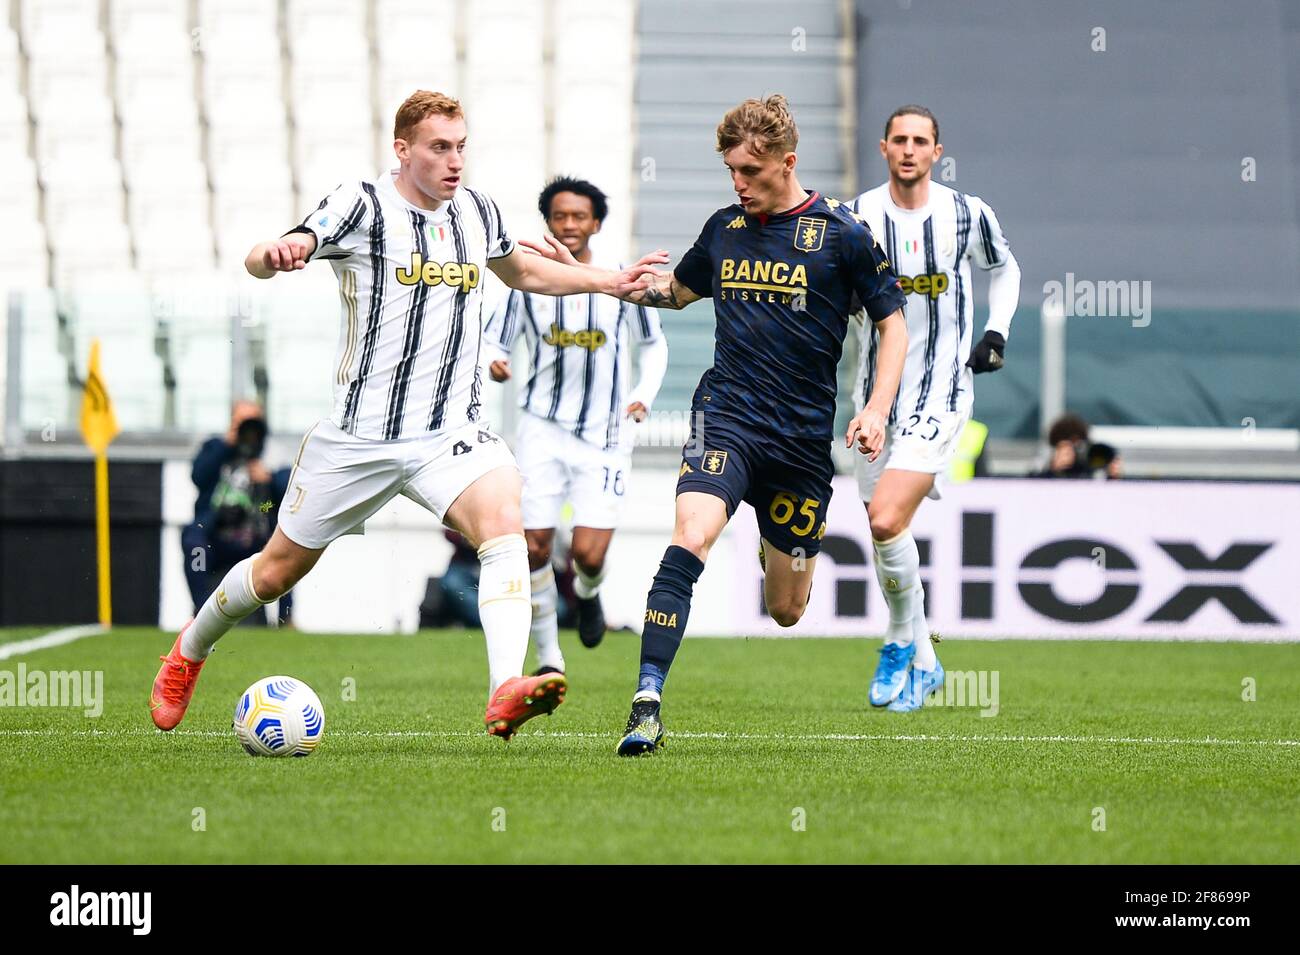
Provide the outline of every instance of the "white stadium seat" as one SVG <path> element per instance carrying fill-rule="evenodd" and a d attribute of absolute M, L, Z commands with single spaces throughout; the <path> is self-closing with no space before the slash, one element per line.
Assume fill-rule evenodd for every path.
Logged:
<path fill-rule="evenodd" d="M 207 49 L 210 37 L 228 32 L 238 34 L 278 33 L 278 4 L 260 0 L 198 0 L 198 16 L 199 44 L 201 49 Z"/>
<path fill-rule="evenodd" d="M 188 38 L 182 34 L 167 38 L 150 36 L 148 45 L 128 55 L 119 50 L 114 70 L 115 92 L 119 113 L 125 115 L 135 113 L 134 104 L 138 99 L 153 103 L 164 98 L 190 103 L 193 109 L 195 84 L 194 62 L 188 46 Z"/>
<path fill-rule="evenodd" d="M 123 428 L 154 429 L 161 427 L 164 401 L 162 360 L 156 350 L 156 319 L 153 313 L 151 296 L 144 278 L 133 272 L 123 272 L 71 280 L 60 296 L 63 309 L 69 319 L 73 345 L 74 363 L 80 376 L 86 375 L 91 342 L 98 339 L 101 352 L 101 368 L 112 395 L 119 422 Z"/>
<path fill-rule="evenodd" d="M 288 134 L 284 122 L 263 124 L 259 115 L 257 123 L 210 125 L 208 133 L 208 158 L 211 168 L 211 176 L 214 186 L 219 189 L 239 184 L 229 180 L 228 170 L 236 168 L 245 174 L 251 173 L 256 176 L 249 181 L 256 184 L 262 177 L 275 177 L 274 165 L 288 169 Z"/>
<path fill-rule="evenodd" d="M 22 0 L 19 13 L 19 19 L 24 45 L 29 48 L 44 39 L 100 30 L 100 0 Z"/>
<path fill-rule="evenodd" d="M 288 0 L 286 8 L 286 28 L 289 36 L 318 33 L 339 33 L 365 37 L 368 29 L 367 0 Z"/>
<path fill-rule="evenodd" d="M 16 91 L 18 87 L 19 71 L 21 63 L 18 36 L 10 29 L 6 23 L 0 23 L 0 89 Z"/>
<path fill-rule="evenodd" d="M 20 308 L 23 318 L 22 333 L 21 420 L 25 428 L 39 430 L 51 424 L 58 426 L 71 423 L 69 372 L 67 360 L 61 351 L 59 326 L 54 294 L 50 288 L 10 285 L 15 289 L 20 289 Z"/>
<path fill-rule="evenodd" d="M 131 42 L 134 37 L 154 37 L 180 33 L 189 39 L 190 33 L 188 3 L 175 0 L 110 0 L 109 13 L 109 26 L 116 49 L 122 41 Z"/>

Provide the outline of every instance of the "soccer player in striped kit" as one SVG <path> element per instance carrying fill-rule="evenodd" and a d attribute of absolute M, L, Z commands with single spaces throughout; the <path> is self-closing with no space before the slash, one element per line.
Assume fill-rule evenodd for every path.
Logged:
<path fill-rule="evenodd" d="M 523 677 L 531 616 L 527 551 L 520 518 L 520 477 L 509 449 L 480 417 L 482 278 L 487 267 L 512 288 L 548 294 L 627 293 L 646 286 L 647 264 L 618 272 L 562 265 L 519 249 L 508 236 L 496 205 L 485 193 L 462 186 L 467 138 L 466 120 L 458 101 L 439 93 L 418 90 L 398 109 L 393 133 L 399 167 L 370 181 L 345 182 L 284 236 L 257 244 L 246 257 L 246 271 L 261 279 L 304 268 L 313 257 L 329 261 L 339 281 L 341 316 L 333 412 L 307 432 L 298 451 L 274 536 L 261 552 L 236 564 L 177 638 L 154 682 L 149 708 L 156 726 L 168 730 L 181 722 L 200 672 L 215 642 L 238 621 L 289 590 L 312 569 L 329 543 L 355 529 L 399 493 L 420 504 L 475 545 L 481 564 L 479 602 L 489 664 L 490 688 L 485 723 L 488 733 L 508 740 L 523 722 L 562 703 L 567 684 L 562 674 Z"/>
<path fill-rule="evenodd" d="M 523 480 L 522 514 L 529 554 L 533 611 L 532 634 L 538 657 L 538 675 L 565 670 L 558 639 L 556 585 L 550 556 L 554 534 L 565 500 L 573 504 L 572 556 L 576 577 L 578 635 L 586 647 L 599 645 L 606 628 L 598 591 L 605 574 L 605 558 L 622 505 L 630 471 L 632 432 L 629 420 L 643 421 L 658 393 L 667 366 L 668 352 L 657 310 L 600 295 L 544 296 L 516 290 L 504 299 L 484 329 L 492 378 L 500 382 L 510 378 L 509 354 L 522 331 L 530 354 L 530 373 L 520 395 L 521 414 L 515 450 Z M 561 243 L 579 263 L 621 267 L 595 257 L 589 243 L 608 215 L 607 196 L 592 183 L 562 176 L 549 183 L 539 197 L 539 209 L 554 241 Z M 629 392 L 630 340 L 638 343 L 638 382 Z"/>
<path fill-rule="evenodd" d="M 855 473 L 871 526 L 877 575 L 891 617 L 868 696 L 871 705 L 905 713 L 920 708 L 926 695 L 942 685 L 945 673 L 935 654 L 925 614 L 917 545 L 908 528 L 923 498 L 939 499 L 943 480 L 973 406 L 973 375 L 999 369 L 1020 289 L 1020 271 L 994 212 L 984 200 L 930 181 L 931 166 L 943 155 L 937 120 L 925 106 L 909 105 L 893 111 L 879 147 L 888 165 L 889 181 L 857 197 L 852 206 L 882 243 L 905 293 L 909 348 L 897 396 L 890 413 L 884 450 L 874 461 L 855 456 Z M 878 341 L 874 329 L 862 328 L 857 397 L 863 404 L 872 392 L 877 370 Z M 990 272 L 989 313 L 982 336 L 972 351 L 974 312 L 971 262 Z"/>

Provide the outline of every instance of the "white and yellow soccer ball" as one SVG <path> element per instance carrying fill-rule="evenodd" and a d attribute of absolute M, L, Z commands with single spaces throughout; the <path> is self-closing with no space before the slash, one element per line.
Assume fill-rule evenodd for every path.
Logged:
<path fill-rule="evenodd" d="M 324 724 L 323 707 L 316 693 L 304 682 L 288 676 L 271 676 L 257 681 L 242 694 L 235 708 L 233 722 L 234 733 L 248 754 L 266 756 L 309 756 L 323 738 Z"/>

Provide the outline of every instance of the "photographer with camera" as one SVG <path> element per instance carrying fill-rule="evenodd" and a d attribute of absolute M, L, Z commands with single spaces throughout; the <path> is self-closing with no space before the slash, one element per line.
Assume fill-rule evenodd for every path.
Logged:
<path fill-rule="evenodd" d="M 1089 441 L 1090 426 L 1086 420 L 1074 413 L 1066 413 L 1053 422 L 1048 434 L 1049 456 L 1047 466 L 1029 476 L 1044 478 L 1079 478 L 1116 479 L 1122 477 L 1122 460 L 1113 446 Z"/>
<path fill-rule="evenodd" d="M 287 488 L 290 468 L 270 471 L 261 460 L 269 430 L 262 407 L 254 401 L 242 400 L 234 402 L 230 427 L 224 436 L 210 438 L 202 445 L 192 464 L 192 479 L 198 491 L 194 522 L 182 531 L 181 540 L 185 558 L 185 575 L 196 611 L 231 567 L 265 547 L 275 529 L 278 508 Z M 282 626 L 290 624 L 292 599 L 287 593 L 279 601 L 279 621 Z"/>

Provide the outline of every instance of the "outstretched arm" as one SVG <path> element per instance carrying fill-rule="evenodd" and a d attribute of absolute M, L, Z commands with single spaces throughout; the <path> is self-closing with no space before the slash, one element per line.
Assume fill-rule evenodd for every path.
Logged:
<path fill-rule="evenodd" d="M 520 291 L 554 295 L 564 295 L 589 292 L 608 294 L 617 297 L 648 288 L 651 277 L 657 272 L 652 265 L 640 263 L 619 272 L 585 266 L 576 267 L 544 255 L 532 254 L 519 248 L 520 242 L 510 254 L 489 260 L 488 265 L 505 284 Z"/>
<path fill-rule="evenodd" d="M 642 306 L 679 310 L 702 297 L 678 281 L 673 273 L 657 273 L 652 276 L 650 287 L 620 296 L 623 300 Z"/>
<path fill-rule="evenodd" d="M 660 249 L 643 256 L 626 271 L 644 270 L 642 275 L 649 278 L 649 284 L 622 294 L 615 292 L 608 293 L 625 301 L 648 307 L 660 307 L 680 309 L 701 297 L 677 282 L 673 274 L 659 271 L 652 266 L 666 264 L 669 258 L 665 250 Z M 577 261 L 566 247 L 552 236 L 547 235 L 543 244 L 520 239 L 518 244 L 536 253 L 538 257 L 580 269 L 598 272 L 606 271 Z"/>

